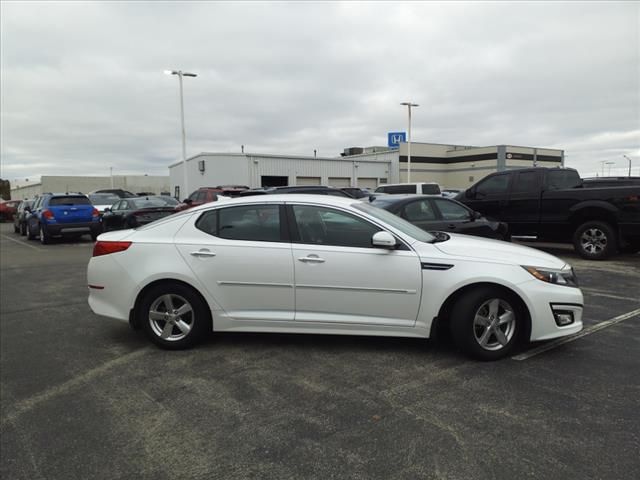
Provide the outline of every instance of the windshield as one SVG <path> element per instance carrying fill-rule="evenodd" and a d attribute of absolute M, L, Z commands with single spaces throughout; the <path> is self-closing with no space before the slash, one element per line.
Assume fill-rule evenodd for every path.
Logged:
<path fill-rule="evenodd" d="M 133 203 L 135 207 L 139 209 L 144 208 L 152 208 L 178 205 L 178 201 L 177 201 L 171 197 L 139 197 L 135 199 L 128 200 Z"/>
<path fill-rule="evenodd" d="M 417 227 L 403 219 L 387 211 L 365 203 L 358 204 L 354 204 L 353 207 L 368 214 L 375 218 L 380 220 L 407 235 L 419 241 L 429 243 L 434 241 L 434 236 L 427 232 Z"/>

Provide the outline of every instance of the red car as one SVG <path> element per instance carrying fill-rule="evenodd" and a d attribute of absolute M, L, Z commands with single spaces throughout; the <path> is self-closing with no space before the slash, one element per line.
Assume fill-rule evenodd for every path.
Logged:
<path fill-rule="evenodd" d="M 9 200 L 0 202 L 0 221 L 4 222 L 5 221 L 13 221 L 14 216 L 21 201 L 22 200 Z"/>
<path fill-rule="evenodd" d="M 242 191 L 248 190 L 249 187 L 241 185 L 221 185 L 223 186 L 209 187 L 202 187 L 195 191 L 182 203 L 175 209 L 180 211 L 201 205 L 205 203 L 213 202 L 217 200 L 218 195 L 233 197 L 238 195 Z"/>

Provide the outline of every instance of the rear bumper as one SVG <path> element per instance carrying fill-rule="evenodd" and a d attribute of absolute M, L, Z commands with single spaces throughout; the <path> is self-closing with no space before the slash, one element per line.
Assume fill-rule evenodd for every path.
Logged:
<path fill-rule="evenodd" d="M 43 226 L 48 234 L 52 236 L 57 236 L 69 234 L 92 234 L 97 235 L 102 233 L 102 224 L 98 221 L 93 222 L 67 223 L 59 223 L 53 224 L 49 223 Z"/>

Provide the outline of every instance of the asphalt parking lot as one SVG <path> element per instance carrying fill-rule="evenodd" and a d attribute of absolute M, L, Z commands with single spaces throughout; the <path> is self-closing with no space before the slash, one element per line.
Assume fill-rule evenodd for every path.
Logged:
<path fill-rule="evenodd" d="M 224 479 L 415 479 L 419 478 L 478 479 L 495 478 L 636 479 L 640 471 L 640 255 L 619 256 L 608 262 L 588 263 L 564 248 L 544 247 L 574 265 L 586 299 L 585 324 L 589 333 L 569 343 L 532 345 L 519 356 L 492 363 L 477 363 L 462 356 L 448 343 L 407 339 L 305 335 L 219 334 L 194 350 L 177 352 L 159 351 L 126 324 L 94 316 L 87 305 L 86 268 L 93 244 L 88 240 L 41 245 L 14 234 L 9 223 L 0 225 L 1 283 L 0 301 L 1 477 L 7 479 L 219 478 Z"/>

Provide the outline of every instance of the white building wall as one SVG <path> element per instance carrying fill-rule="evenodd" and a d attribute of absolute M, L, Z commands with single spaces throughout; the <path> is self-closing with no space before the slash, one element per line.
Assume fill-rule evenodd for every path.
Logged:
<path fill-rule="evenodd" d="M 268 155 L 260 154 L 229 154 L 203 153 L 187 160 L 188 184 L 189 194 L 200 187 L 235 184 L 246 185 L 251 188 L 260 187 L 262 183 L 262 176 L 287 176 L 289 185 L 296 185 L 298 177 L 319 178 L 319 184 L 328 185 L 330 178 L 348 178 L 350 185 L 357 185 L 357 177 L 380 180 L 394 176 L 394 155 L 373 154 L 344 158 L 322 158 Z M 175 192 L 175 186 L 180 187 L 180 198 L 187 197 L 183 190 L 183 165 L 181 161 L 169 166 L 171 190 L 172 196 Z M 204 172 L 199 171 L 199 161 L 204 161 Z M 397 154 L 395 154 L 395 162 L 397 165 Z"/>
<path fill-rule="evenodd" d="M 95 190 L 113 188 L 118 188 L 136 193 L 141 192 L 153 192 L 157 194 L 169 191 L 169 176 L 132 175 L 124 176 L 120 175 L 91 177 L 85 176 L 41 176 L 39 183 L 11 189 L 12 198 L 25 199 L 48 192 L 54 193 L 77 192 L 88 193 Z"/>

